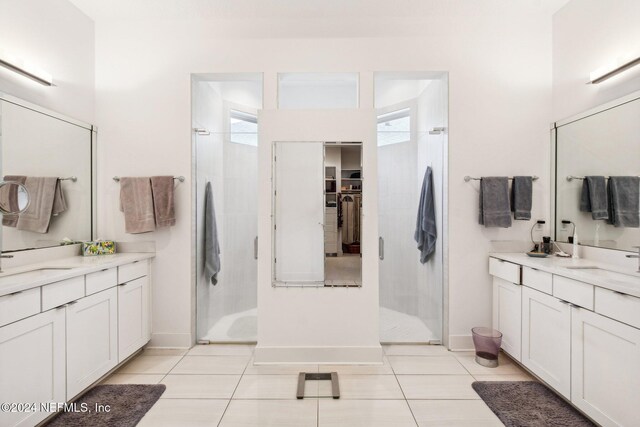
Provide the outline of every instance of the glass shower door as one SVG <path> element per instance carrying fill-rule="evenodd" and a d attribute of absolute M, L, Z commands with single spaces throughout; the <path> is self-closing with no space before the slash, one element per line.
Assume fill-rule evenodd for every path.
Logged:
<path fill-rule="evenodd" d="M 378 177 L 379 195 L 378 199 L 379 227 L 382 248 L 379 264 L 380 309 L 380 341 L 384 343 L 426 343 L 432 340 L 434 335 L 427 325 L 429 306 L 429 286 L 435 285 L 427 283 L 427 271 L 425 266 L 419 262 L 419 253 L 414 235 L 418 205 L 423 175 L 426 167 L 419 167 L 421 154 L 419 137 L 410 131 L 409 110 L 380 116 L 378 120 Z"/>
<path fill-rule="evenodd" d="M 255 249 L 257 230 L 257 213 L 258 209 L 257 190 L 258 179 L 257 174 L 258 155 L 257 138 L 257 124 L 254 131 L 243 122 L 238 125 L 243 132 L 234 133 L 234 119 L 232 114 L 231 132 L 196 136 L 197 174 L 197 232 L 198 239 L 197 278 L 197 334 L 199 342 L 255 342 L 257 338 L 257 263 Z M 204 189 L 207 182 L 211 182 L 220 251 L 220 271 L 217 276 L 217 284 L 213 285 L 203 272 L 204 256 L 204 220 L 205 198 Z"/>

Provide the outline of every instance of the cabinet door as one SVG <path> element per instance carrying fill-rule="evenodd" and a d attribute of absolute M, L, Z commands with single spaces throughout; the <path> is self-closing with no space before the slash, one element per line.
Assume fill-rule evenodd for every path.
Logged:
<path fill-rule="evenodd" d="M 493 328 L 503 333 L 502 344 L 502 349 L 514 358 L 519 361 L 521 360 L 521 313 L 522 303 L 521 298 L 522 286 L 514 284 L 494 276 L 493 281 Z"/>
<path fill-rule="evenodd" d="M 117 343 L 118 338 L 117 323 L 117 292 L 116 288 L 112 288 L 81 299 L 67 307 L 66 316 L 67 338 L 67 400 L 71 399 L 118 364 Z"/>
<path fill-rule="evenodd" d="M 551 296 L 527 287 L 522 287 L 522 363 L 534 373 L 564 396 L 570 399 L 571 381 L 570 373 L 571 367 L 571 312 L 569 304 Z"/>
<path fill-rule="evenodd" d="M 576 406 L 603 426 L 638 426 L 638 406 L 640 402 L 640 330 L 586 310 L 572 308 L 572 360 L 571 364 L 572 380 L 571 400 Z"/>
<path fill-rule="evenodd" d="M 50 310 L 0 328 L 0 402 L 13 403 L 30 403 L 65 402 L 65 310 L 62 308 Z M 51 414 L 39 410 L 35 412 L 8 412 L 0 411 L 0 426 L 33 426 Z"/>
<path fill-rule="evenodd" d="M 118 361 L 121 362 L 140 348 L 149 340 L 149 289 L 147 277 L 143 277 L 118 286 Z"/>

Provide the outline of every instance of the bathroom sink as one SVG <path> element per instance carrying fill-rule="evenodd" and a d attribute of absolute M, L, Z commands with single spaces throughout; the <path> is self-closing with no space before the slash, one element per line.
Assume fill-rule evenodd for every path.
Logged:
<path fill-rule="evenodd" d="M 38 280 L 39 279 L 45 277 L 50 274 L 62 271 L 70 270 L 72 267 L 43 267 L 27 271 L 5 274 L 0 274 L 0 285 L 9 283 L 18 282 Z"/>
<path fill-rule="evenodd" d="M 594 266 L 571 266 L 566 268 L 573 270 L 582 271 L 589 274 L 600 278 L 614 281 L 622 284 L 629 285 L 640 285 L 640 276 L 635 275 L 631 274 L 626 274 L 608 270 L 604 269 Z"/>

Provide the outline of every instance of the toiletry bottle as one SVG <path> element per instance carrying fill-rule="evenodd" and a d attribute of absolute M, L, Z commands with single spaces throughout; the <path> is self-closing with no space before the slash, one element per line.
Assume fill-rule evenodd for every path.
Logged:
<path fill-rule="evenodd" d="M 542 250 L 541 251 L 547 254 L 551 254 L 552 250 L 552 248 L 551 237 L 547 236 L 543 236 Z"/>
<path fill-rule="evenodd" d="M 574 227 L 574 231 L 572 241 L 572 258 L 577 259 L 579 258 L 578 249 L 578 239 L 576 227 Z"/>

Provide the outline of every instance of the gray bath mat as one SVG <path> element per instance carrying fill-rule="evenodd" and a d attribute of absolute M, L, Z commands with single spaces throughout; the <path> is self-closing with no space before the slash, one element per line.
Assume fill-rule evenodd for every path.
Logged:
<path fill-rule="evenodd" d="M 163 384 L 153 385 L 98 385 L 75 401 L 77 411 L 62 412 L 45 425 L 48 427 L 132 427 L 136 425 L 160 397 L 167 387 Z M 95 411 L 96 405 L 104 407 L 109 404 L 109 411 Z M 87 412 L 81 412 L 83 404 L 86 404 Z"/>
<path fill-rule="evenodd" d="M 487 382 L 475 382 L 471 385 L 489 407 L 507 427 L 541 427 L 545 426 L 562 427 L 594 427 L 597 426 L 541 383 L 531 381 L 517 382 Z"/>

